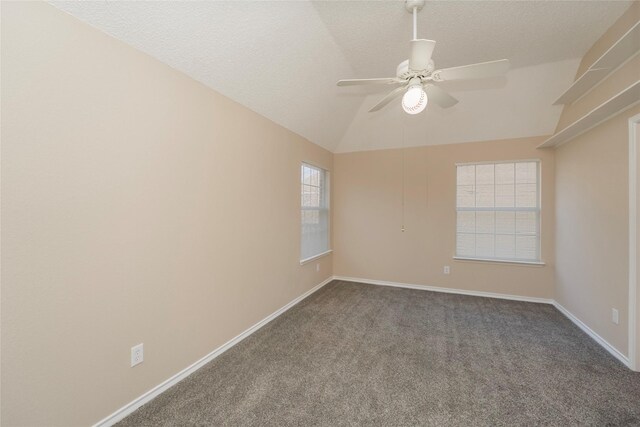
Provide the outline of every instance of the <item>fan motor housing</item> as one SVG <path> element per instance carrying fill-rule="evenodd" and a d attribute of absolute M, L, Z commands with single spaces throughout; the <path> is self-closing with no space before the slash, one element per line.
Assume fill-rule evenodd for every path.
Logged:
<path fill-rule="evenodd" d="M 430 60 L 429 64 L 427 68 L 424 72 L 418 73 L 409 69 L 409 60 L 405 60 L 398 65 L 396 71 L 396 76 L 401 79 L 405 80 L 418 75 L 428 76 L 435 68 L 434 60 Z"/>

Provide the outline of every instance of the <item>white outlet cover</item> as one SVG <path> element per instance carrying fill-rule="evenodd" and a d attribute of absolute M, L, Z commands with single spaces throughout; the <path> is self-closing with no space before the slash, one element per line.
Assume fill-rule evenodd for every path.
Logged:
<path fill-rule="evenodd" d="M 141 343 L 131 348 L 131 367 L 133 367 L 143 362 L 144 358 L 143 347 L 143 343 Z"/>
<path fill-rule="evenodd" d="M 619 324 L 619 311 L 616 309 L 612 309 L 612 322 L 615 324 Z"/>
<path fill-rule="evenodd" d="M 443 272 L 447 275 L 450 274 L 450 266 L 444 266 Z"/>

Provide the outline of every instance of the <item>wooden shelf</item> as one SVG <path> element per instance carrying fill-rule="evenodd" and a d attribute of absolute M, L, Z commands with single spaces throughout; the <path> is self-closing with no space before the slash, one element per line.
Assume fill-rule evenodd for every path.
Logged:
<path fill-rule="evenodd" d="M 608 119 L 640 103 L 640 79 L 633 84 L 600 105 L 578 120 L 574 122 L 552 136 L 543 143 L 536 148 L 554 147 L 562 144 L 574 138 L 587 131 Z"/>
<path fill-rule="evenodd" d="M 609 74 L 640 51 L 640 20 L 632 27 L 597 60 L 591 65 L 587 71 L 583 74 L 555 101 L 553 105 L 570 104 L 583 96 L 587 93 Z"/>

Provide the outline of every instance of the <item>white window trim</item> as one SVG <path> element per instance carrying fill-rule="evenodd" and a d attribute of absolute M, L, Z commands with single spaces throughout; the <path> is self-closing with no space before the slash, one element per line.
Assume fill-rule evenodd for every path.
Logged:
<path fill-rule="evenodd" d="M 519 264 L 533 266 L 542 266 L 546 265 L 542 258 L 542 207 L 541 184 L 542 180 L 541 159 L 532 159 L 502 160 L 495 161 L 467 162 L 455 163 L 456 173 L 456 196 L 455 200 L 456 226 L 455 234 L 456 238 L 454 260 L 463 261 L 470 261 L 494 263 L 509 264 Z M 496 211 L 496 208 L 458 208 L 458 195 L 457 168 L 460 166 L 492 165 L 510 163 L 536 162 L 537 166 L 537 188 L 536 188 L 538 200 L 538 208 L 501 208 L 500 211 L 524 211 L 537 212 L 538 220 L 537 224 L 538 230 L 538 238 L 537 259 L 533 260 L 521 259 L 495 258 L 460 256 L 457 255 L 457 237 L 458 233 L 457 224 L 457 211 Z"/>
<path fill-rule="evenodd" d="M 300 165 L 306 165 L 313 168 L 322 170 L 324 173 L 324 178 L 327 195 L 326 200 L 326 206 L 318 208 L 304 207 L 300 204 L 300 213 L 304 210 L 320 210 L 325 211 L 328 213 L 327 217 L 328 249 L 321 253 L 300 260 L 300 265 L 303 265 L 320 258 L 327 256 L 333 252 L 332 248 L 331 217 L 331 172 L 323 167 L 303 160 Z"/>
<path fill-rule="evenodd" d="M 304 265 L 308 263 L 318 259 L 326 256 L 332 253 L 333 251 L 334 250 L 330 249 L 326 251 L 317 255 L 304 259 L 300 260 L 300 265 Z"/>
<path fill-rule="evenodd" d="M 455 163 L 455 166 L 468 166 L 498 164 L 512 163 L 516 163 L 535 162 L 540 163 L 542 159 L 536 158 L 530 158 L 528 159 L 506 160 L 491 161 L 471 162 L 461 162 Z"/>
<path fill-rule="evenodd" d="M 464 261 L 479 262 L 488 263 L 511 264 L 516 264 L 532 266 L 544 266 L 547 264 L 543 261 L 537 261 L 515 260 L 500 259 L 484 258 L 477 258 L 469 257 L 453 256 L 453 259 L 459 261 Z"/>

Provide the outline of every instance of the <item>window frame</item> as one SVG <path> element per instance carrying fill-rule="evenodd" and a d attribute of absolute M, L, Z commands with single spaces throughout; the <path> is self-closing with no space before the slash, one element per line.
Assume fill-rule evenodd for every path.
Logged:
<path fill-rule="evenodd" d="M 299 253 L 300 261 L 300 266 L 332 253 L 331 244 L 331 208 L 330 171 L 322 167 L 306 161 L 302 161 L 299 168 L 300 180 L 299 194 L 300 200 L 299 204 L 300 214 L 299 230 L 300 232 L 300 249 Z M 309 211 L 325 211 L 327 224 L 327 250 L 318 253 L 302 259 L 303 240 L 302 221 L 302 212 L 306 210 Z M 304 185 L 302 174 L 304 166 L 321 171 L 320 172 L 321 181 L 320 186 L 321 192 L 320 201 L 324 202 L 324 206 L 314 207 L 304 207 L 302 200 Z"/>
<path fill-rule="evenodd" d="M 509 264 L 518 264 L 538 266 L 545 266 L 542 256 L 542 197 L 541 193 L 542 187 L 542 164 L 541 159 L 518 159 L 516 160 L 505 160 L 455 163 L 455 185 L 456 189 L 455 202 L 455 233 L 454 254 L 453 259 L 462 261 L 483 262 Z M 536 259 L 524 259 L 458 255 L 458 212 L 467 211 L 476 212 L 480 211 L 491 212 L 503 211 L 524 212 L 536 212 L 536 226 L 537 248 Z M 458 167 L 465 166 L 492 165 L 505 164 L 536 163 L 536 208 L 496 208 L 494 203 L 494 208 L 458 208 Z M 494 176 L 494 187 L 495 185 L 495 174 Z"/>

